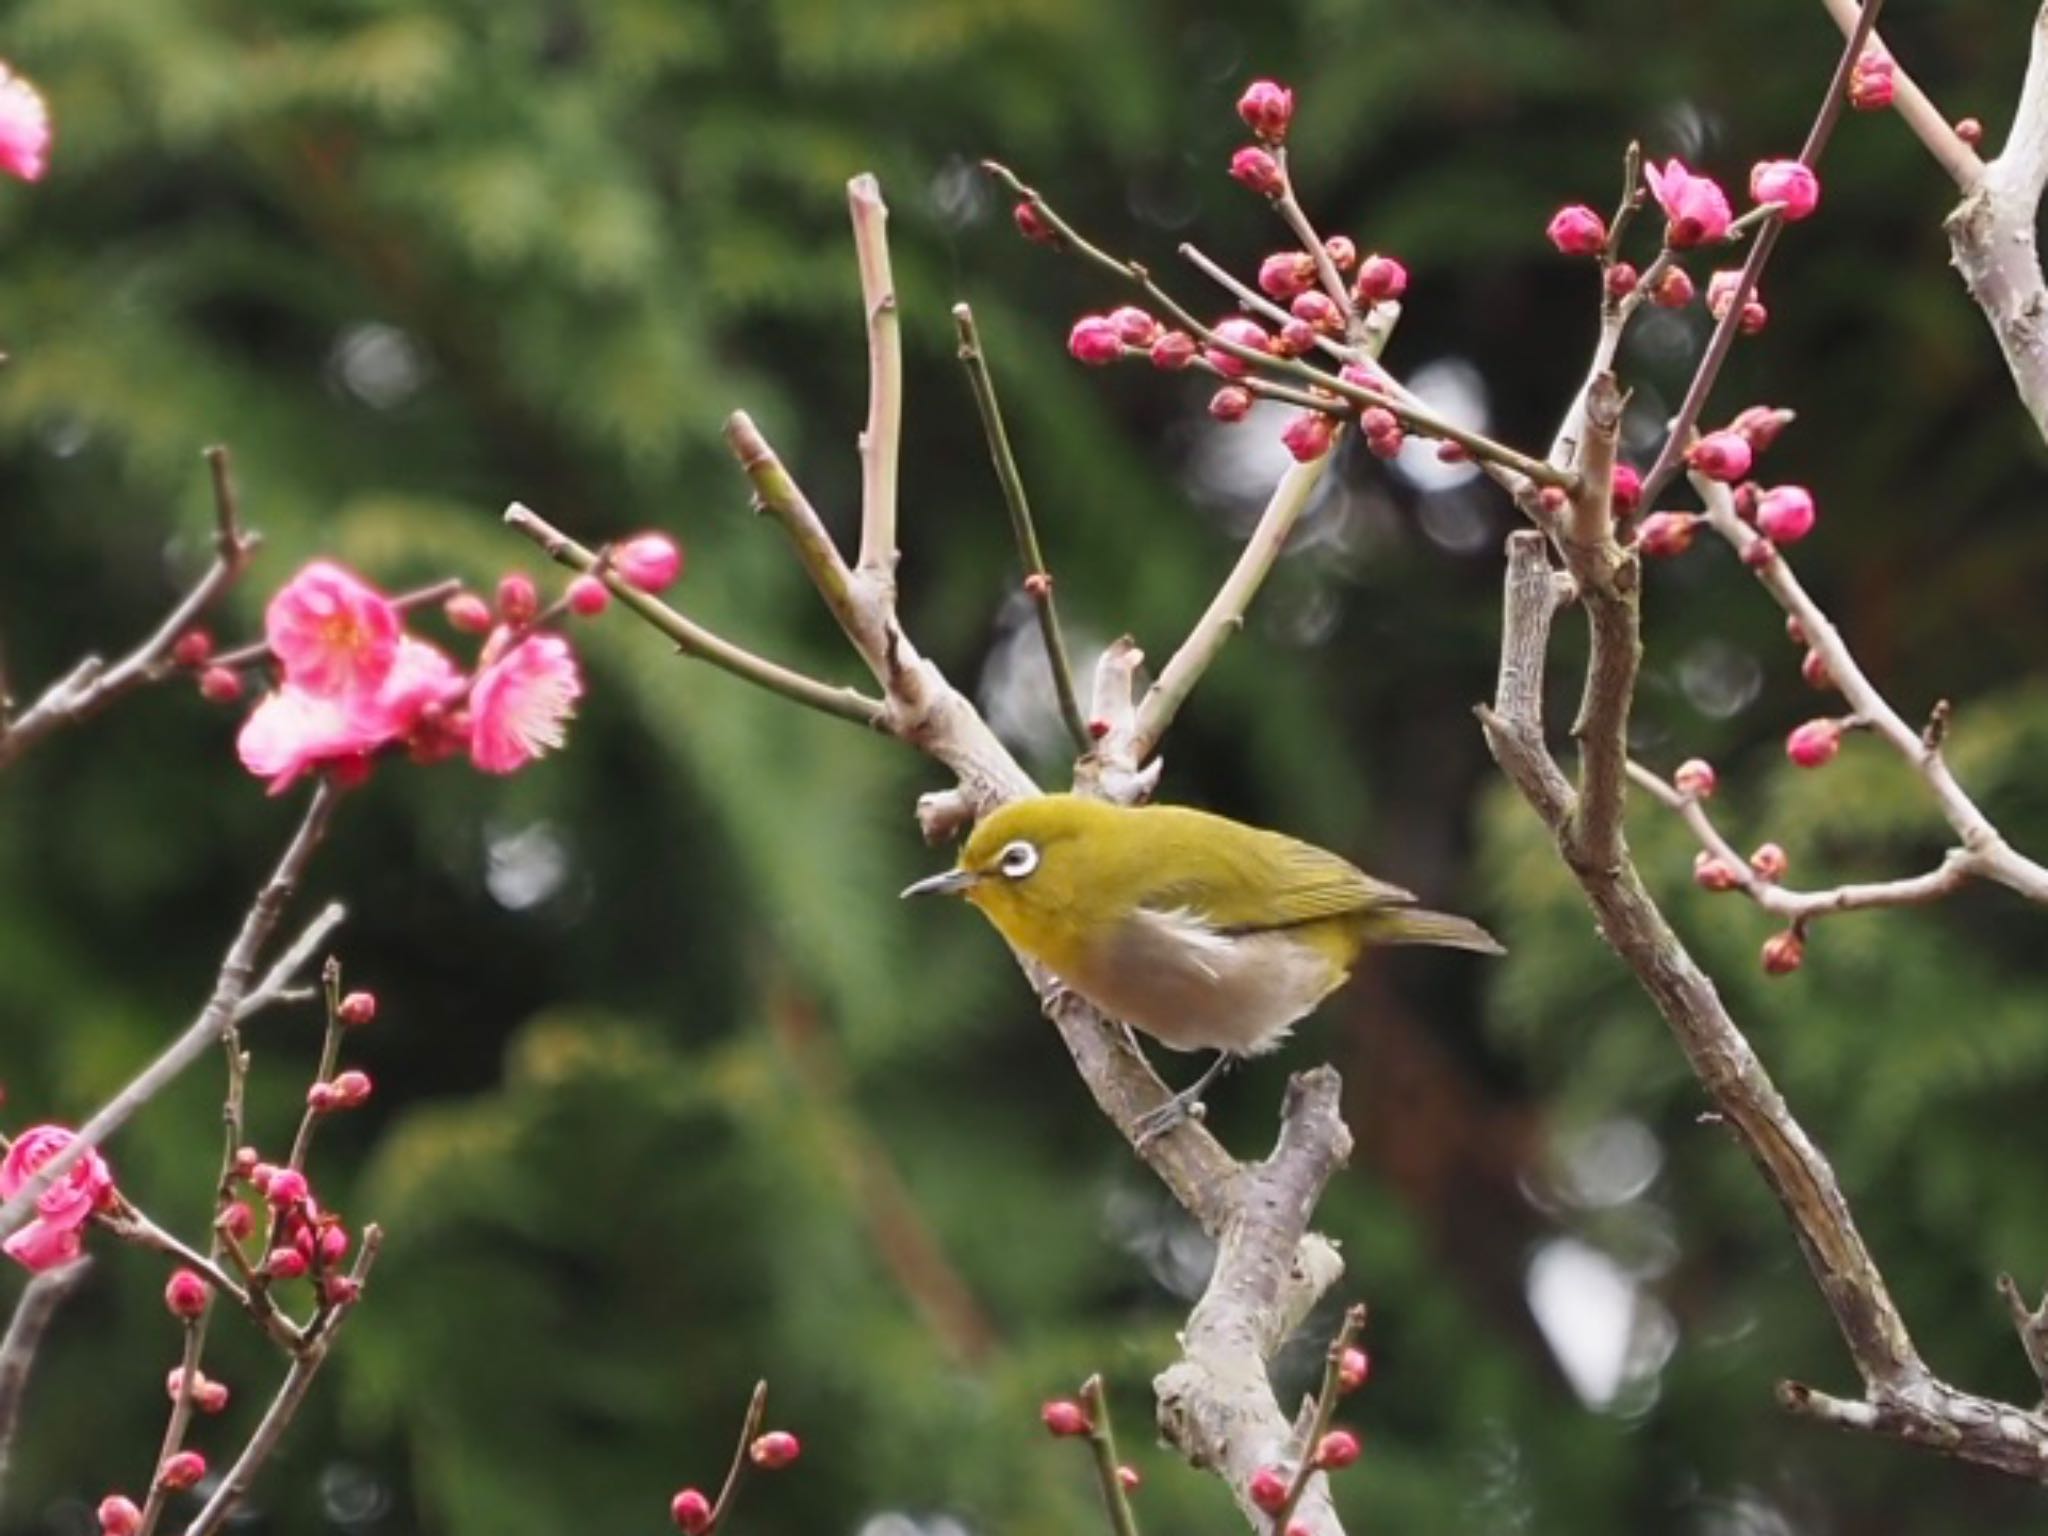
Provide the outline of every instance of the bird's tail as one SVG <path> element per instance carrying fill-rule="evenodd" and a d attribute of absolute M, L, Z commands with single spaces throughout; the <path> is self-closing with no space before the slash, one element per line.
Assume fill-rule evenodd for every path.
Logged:
<path fill-rule="evenodd" d="M 1403 907 L 1382 910 L 1369 931 L 1370 941 L 1388 944 L 1414 944 L 1449 947 L 1493 955 L 1506 954 L 1505 947 L 1480 925 L 1466 917 L 1424 909 Z"/>

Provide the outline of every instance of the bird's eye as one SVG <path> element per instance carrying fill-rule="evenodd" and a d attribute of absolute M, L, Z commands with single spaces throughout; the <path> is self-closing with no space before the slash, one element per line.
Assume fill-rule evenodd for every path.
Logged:
<path fill-rule="evenodd" d="M 1000 873 L 1008 879 L 1019 880 L 1030 875 L 1038 866 L 1040 858 L 1039 851 L 1031 843 L 1019 840 L 1006 845 L 999 854 L 998 865 Z"/>

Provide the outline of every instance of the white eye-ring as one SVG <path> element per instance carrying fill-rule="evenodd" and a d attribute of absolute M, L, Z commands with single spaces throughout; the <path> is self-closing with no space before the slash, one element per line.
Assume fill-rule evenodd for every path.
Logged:
<path fill-rule="evenodd" d="M 998 859 L 998 869 L 1003 876 L 1012 880 L 1021 880 L 1035 871 L 1040 861 L 1039 850 L 1027 841 L 1012 841 L 1002 849 Z"/>

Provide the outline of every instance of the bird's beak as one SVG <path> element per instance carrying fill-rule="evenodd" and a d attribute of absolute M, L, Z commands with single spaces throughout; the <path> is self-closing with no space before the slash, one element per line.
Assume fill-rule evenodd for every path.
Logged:
<path fill-rule="evenodd" d="M 931 894 L 959 894 L 974 884 L 977 878 L 973 871 L 956 868 L 927 877 L 908 886 L 900 894 L 900 898 Z"/>

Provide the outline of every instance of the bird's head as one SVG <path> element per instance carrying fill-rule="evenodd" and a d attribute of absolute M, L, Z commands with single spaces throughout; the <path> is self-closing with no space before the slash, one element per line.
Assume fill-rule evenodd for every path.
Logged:
<path fill-rule="evenodd" d="M 955 868 L 911 884 L 902 895 L 959 894 L 981 909 L 1011 941 L 1030 953 L 1041 953 L 1058 932 L 1078 927 L 1084 931 L 1105 914 L 1097 908 L 1116 902 L 1115 882 L 1104 879 L 1114 865 L 1120 813 L 1115 807 L 1065 794 L 1036 797 L 1002 806 L 980 821 L 963 846 Z"/>

